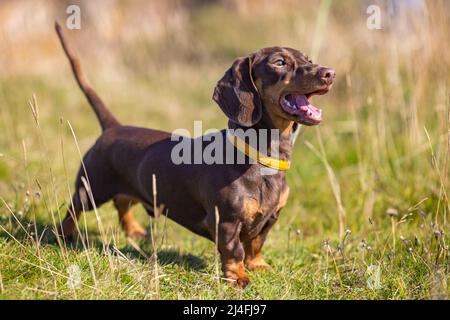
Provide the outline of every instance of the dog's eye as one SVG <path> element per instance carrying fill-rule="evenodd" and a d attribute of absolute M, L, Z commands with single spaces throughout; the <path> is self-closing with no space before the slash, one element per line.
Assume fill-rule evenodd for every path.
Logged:
<path fill-rule="evenodd" d="M 273 64 L 278 67 L 282 67 L 286 65 L 288 63 L 283 59 L 277 59 Z"/>

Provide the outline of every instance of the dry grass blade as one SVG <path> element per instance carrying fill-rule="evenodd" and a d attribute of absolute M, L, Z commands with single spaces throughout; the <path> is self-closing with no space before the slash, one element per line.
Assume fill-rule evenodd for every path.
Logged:
<path fill-rule="evenodd" d="M 338 211 L 339 229 L 339 235 L 341 240 L 345 236 L 346 224 L 346 211 L 342 203 L 340 187 L 338 180 L 333 170 L 329 164 L 326 155 L 322 141 L 319 128 L 316 131 L 321 151 L 319 152 L 309 141 L 305 141 L 306 146 L 320 159 L 325 167 L 327 174 L 335 199 Z"/>
<path fill-rule="evenodd" d="M 37 102 L 36 95 L 34 94 L 33 93 L 32 100 L 28 102 L 36 125 L 39 126 L 39 110 Z"/>
<path fill-rule="evenodd" d="M 220 292 L 220 281 L 219 262 L 219 256 L 218 251 L 219 253 L 218 243 L 219 225 L 220 217 L 218 207 L 217 209 L 217 205 L 215 208 L 215 268 L 217 280 L 218 291 Z"/>

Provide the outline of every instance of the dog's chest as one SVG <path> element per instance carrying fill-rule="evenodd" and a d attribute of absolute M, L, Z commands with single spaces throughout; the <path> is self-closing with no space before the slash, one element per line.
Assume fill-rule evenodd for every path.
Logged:
<path fill-rule="evenodd" d="M 279 211 L 286 205 L 289 193 L 289 188 L 283 177 L 283 179 L 278 181 L 272 181 L 272 183 L 266 184 L 262 184 L 259 189 L 254 195 L 245 197 L 242 202 L 242 212 L 243 232 L 249 235 L 249 237 L 253 237 L 258 234 L 270 219 L 277 219 Z"/>

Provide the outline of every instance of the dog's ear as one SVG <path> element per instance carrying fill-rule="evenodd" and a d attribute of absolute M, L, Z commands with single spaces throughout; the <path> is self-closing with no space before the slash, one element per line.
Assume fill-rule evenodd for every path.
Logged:
<path fill-rule="evenodd" d="M 248 127 L 252 126 L 261 119 L 262 111 L 262 106 L 260 96 L 254 83 L 252 77 L 252 62 L 249 56 L 244 58 L 238 58 L 218 82 L 214 90 L 213 99 L 217 103 L 228 118 L 232 121 L 243 126 Z"/>

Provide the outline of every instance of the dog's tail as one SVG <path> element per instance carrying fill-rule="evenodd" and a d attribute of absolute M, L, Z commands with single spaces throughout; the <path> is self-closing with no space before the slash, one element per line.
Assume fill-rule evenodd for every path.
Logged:
<path fill-rule="evenodd" d="M 91 86 L 81 67 L 81 65 L 77 54 L 75 50 L 70 46 L 62 29 L 58 22 L 55 22 L 55 28 L 65 53 L 69 60 L 71 65 L 72 70 L 74 74 L 78 84 L 81 90 L 82 90 L 93 109 L 100 123 L 103 130 L 112 127 L 121 125 L 118 121 L 107 108 L 101 98 L 97 94 Z"/>

